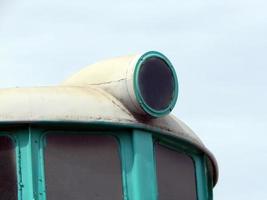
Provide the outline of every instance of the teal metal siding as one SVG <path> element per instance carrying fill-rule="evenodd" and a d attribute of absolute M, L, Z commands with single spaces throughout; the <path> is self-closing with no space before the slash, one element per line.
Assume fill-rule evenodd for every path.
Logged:
<path fill-rule="evenodd" d="M 1 134 L 11 135 L 16 144 L 17 164 L 18 186 L 19 200 L 46 200 L 45 189 L 44 162 L 43 151 L 45 134 L 51 131 L 57 131 L 65 134 L 76 131 L 80 133 L 89 134 L 95 134 L 114 135 L 117 139 L 119 143 L 122 169 L 122 178 L 123 196 L 124 200 L 157 200 L 158 197 L 155 167 L 155 162 L 153 146 L 153 142 L 156 140 L 165 145 L 176 150 L 183 151 L 187 153 L 194 160 L 196 172 L 198 200 L 212 200 L 212 188 L 210 179 L 207 172 L 207 162 L 203 154 L 198 151 L 194 146 L 172 137 L 170 137 L 137 129 L 119 129 L 119 127 L 108 129 L 110 130 L 97 131 L 89 125 L 81 127 L 76 123 L 67 127 L 61 126 L 46 127 L 38 126 L 31 126 L 18 128 L 3 132 Z"/>

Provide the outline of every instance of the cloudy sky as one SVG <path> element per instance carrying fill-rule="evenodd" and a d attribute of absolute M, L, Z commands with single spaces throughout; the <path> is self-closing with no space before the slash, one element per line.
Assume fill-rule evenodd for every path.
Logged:
<path fill-rule="evenodd" d="M 214 200 L 238 199 L 242 200 L 261 199 L 267 199 L 267 105 L 267 4 L 266 0 L 224 0 L 220 1 L 204 0 L 167 0 L 163 1 L 141 0 L 106 1 L 100 0 L 95 1 L 81 0 L 72 1 L 54 0 L 0 0 L 0 88 L 23 86 L 55 85 L 83 67 L 102 59 L 150 50 L 158 50 L 167 55 L 175 66 L 179 77 L 180 87 L 179 99 L 174 113 L 191 127 L 203 140 L 208 147 L 215 155 L 218 161 L 220 170 L 220 179 L 214 190 Z"/>

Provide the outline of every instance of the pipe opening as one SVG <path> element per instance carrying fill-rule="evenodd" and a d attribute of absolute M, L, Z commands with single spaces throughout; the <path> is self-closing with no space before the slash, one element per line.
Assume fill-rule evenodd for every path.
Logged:
<path fill-rule="evenodd" d="M 167 58 L 161 54 L 157 52 L 148 52 L 142 56 L 137 64 L 136 69 L 135 78 L 136 96 L 139 103 L 143 110 L 148 114 L 153 117 L 160 117 L 169 113 L 173 108 L 176 102 L 178 93 L 178 83 L 175 71 L 171 64 Z"/>
<path fill-rule="evenodd" d="M 140 93 L 144 100 L 147 105 L 156 110 L 162 110 L 167 108 L 172 100 L 173 96 L 174 87 L 175 83 L 174 82 L 174 78 L 172 72 L 166 63 L 162 59 L 155 57 L 151 57 L 143 62 L 143 64 L 141 65 L 138 77 L 138 84 L 140 89 Z"/>

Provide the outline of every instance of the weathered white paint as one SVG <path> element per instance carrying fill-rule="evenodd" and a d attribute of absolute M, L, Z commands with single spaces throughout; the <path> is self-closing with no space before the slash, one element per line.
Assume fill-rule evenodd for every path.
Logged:
<path fill-rule="evenodd" d="M 83 69 L 66 80 L 61 85 L 71 85 L 71 86 L 75 85 L 82 86 L 95 85 L 103 89 L 117 98 L 132 112 L 141 114 L 145 115 L 146 114 L 141 107 L 140 107 L 135 95 L 133 83 L 134 72 L 136 64 L 139 59 L 143 54 L 135 54 L 137 55 L 132 55 L 111 59 L 104 61 L 91 65 Z"/>
<path fill-rule="evenodd" d="M 164 117 L 151 119 L 144 117 L 144 112 L 140 107 L 135 97 L 133 86 L 133 74 L 136 63 L 142 54 L 132 56 L 122 57 L 98 63 L 85 68 L 62 83 L 60 86 L 50 87 L 19 88 L 3 89 L 0 90 L 0 123 L 24 123 L 47 122 L 84 122 L 89 123 L 104 122 L 119 125 L 129 125 L 135 127 L 145 128 L 152 131 L 155 130 L 187 141 L 201 149 L 209 158 L 213 164 L 213 174 L 215 174 L 215 184 L 218 177 L 218 172 L 217 163 L 214 157 L 192 130 L 181 121 L 170 114 Z"/>
<path fill-rule="evenodd" d="M 156 129 L 168 134 L 185 140 L 195 145 L 204 151 L 210 158 L 215 167 L 215 173 L 217 173 L 217 166 L 215 158 L 203 144 L 193 131 L 181 121 L 172 115 L 154 119 L 144 119 L 131 113 L 120 101 L 104 90 L 95 86 L 88 86 L 84 87 L 76 86 L 59 86 L 55 87 L 22 88 L 2 89 L 0 91 L 0 123 L 12 123 L 54 122 L 85 122 L 89 123 L 104 122 L 125 125 L 130 125 L 149 129 L 152 131 Z"/>

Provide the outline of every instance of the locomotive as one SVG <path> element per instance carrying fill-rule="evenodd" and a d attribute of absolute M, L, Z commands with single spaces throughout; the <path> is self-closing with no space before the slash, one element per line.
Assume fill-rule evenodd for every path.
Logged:
<path fill-rule="evenodd" d="M 177 75 L 173 66 L 167 57 L 157 51 L 150 51 L 145 53 L 115 58 L 88 66 L 56 86 L 42 87 L 0 89 L 0 200 L 139 200 L 211 200 L 213 196 L 213 188 L 216 184 L 218 179 L 218 169 L 216 159 L 192 130 L 180 120 L 171 113 L 176 103 L 179 91 Z"/>

